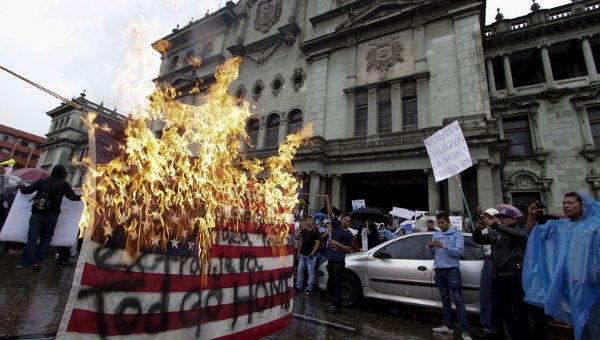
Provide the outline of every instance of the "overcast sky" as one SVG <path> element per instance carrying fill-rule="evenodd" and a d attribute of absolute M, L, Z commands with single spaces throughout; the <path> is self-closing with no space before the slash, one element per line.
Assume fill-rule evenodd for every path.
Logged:
<path fill-rule="evenodd" d="M 132 43 L 129 33 L 132 27 L 142 27 L 146 37 L 141 44 L 144 50 L 144 74 L 137 72 L 136 76 L 148 81 L 157 76 L 160 62 L 159 54 L 151 50 L 150 43 L 168 34 L 177 24 L 184 26 L 191 20 L 203 17 L 207 10 L 213 11 L 225 4 L 226 0 L 137 0 L 106 0 L 100 1 L 78 0 L 21 0 L 3 2 L 0 14 L 0 65 L 21 74 L 67 98 L 76 97 L 85 88 L 88 99 L 97 103 L 103 102 L 109 108 L 120 107 L 119 112 L 124 113 L 122 105 L 125 92 L 119 85 L 122 81 Z M 0 70 L 0 123 L 11 127 L 42 136 L 48 132 L 51 119 L 44 113 L 59 105 L 60 101 Z M 497 6 L 507 19 L 528 13 L 532 2 L 520 0 L 487 0 L 486 23 L 493 22 Z M 537 0 L 543 9 L 570 3 L 571 0 Z"/>

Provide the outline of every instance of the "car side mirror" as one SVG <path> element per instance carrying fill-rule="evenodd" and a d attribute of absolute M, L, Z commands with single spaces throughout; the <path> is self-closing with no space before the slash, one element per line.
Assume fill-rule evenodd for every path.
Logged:
<path fill-rule="evenodd" d="M 393 257 L 390 254 L 382 250 L 381 250 L 374 253 L 373 256 L 380 259 L 390 259 Z"/>

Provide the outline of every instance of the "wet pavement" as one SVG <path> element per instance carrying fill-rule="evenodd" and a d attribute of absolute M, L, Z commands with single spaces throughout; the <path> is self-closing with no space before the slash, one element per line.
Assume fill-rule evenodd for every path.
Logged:
<path fill-rule="evenodd" d="M 312 339 L 397 339 L 401 340 L 424 339 L 460 339 L 458 332 L 452 337 L 441 337 L 432 334 L 431 328 L 437 326 L 441 319 L 441 312 L 370 300 L 364 301 L 357 307 L 343 309 L 342 315 L 331 315 L 323 313 L 328 301 L 324 295 L 314 291 L 311 295 L 297 294 L 294 299 L 293 319 L 289 327 L 265 338 L 269 340 Z M 44 262 L 41 269 L 36 271 L 24 271 L 15 269 L 19 263 L 20 255 L 0 252 L 0 339 L 31 338 L 51 338 L 57 332 L 64 308 L 66 304 L 74 273 L 74 267 L 56 266 L 52 253 Z M 482 332 L 478 325 L 477 316 L 471 316 L 473 338 L 477 339 Z M 571 339 L 570 333 L 555 332 L 551 339 Z"/>

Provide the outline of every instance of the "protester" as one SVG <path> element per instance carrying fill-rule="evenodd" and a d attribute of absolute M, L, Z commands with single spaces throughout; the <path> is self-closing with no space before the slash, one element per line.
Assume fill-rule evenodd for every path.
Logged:
<path fill-rule="evenodd" d="M 600 340 L 600 204 L 585 193 L 568 192 L 564 195 L 562 204 L 565 217 L 557 220 L 550 220 L 543 224 L 536 224 L 535 219 L 542 211 L 542 205 L 537 202 L 530 205 L 528 209 L 527 229 L 530 233 L 523 271 L 523 285 L 525 289 L 525 302 L 544 308 L 545 313 L 559 320 L 574 325 L 575 339 Z"/>
<path fill-rule="evenodd" d="M 485 338 L 493 338 L 497 332 L 492 313 L 493 306 L 492 301 L 492 280 L 493 274 L 492 263 L 490 258 L 491 254 L 491 244 L 483 244 L 483 251 L 484 258 L 480 276 L 480 288 L 479 292 L 480 302 L 480 322 L 485 334 Z M 481 232 L 484 237 L 489 234 L 489 229 L 485 223 L 485 214 L 492 218 L 499 213 L 496 209 L 492 208 L 482 211 L 480 207 L 477 207 L 476 212 L 477 223 L 476 224 L 476 231 L 481 229 Z"/>
<path fill-rule="evenodd" d="M 315 269 L 316 273 L 321 264 L 327 261 L 327 246 L 329 241 L 329 237 L 331 225 L 331 221 L 327 218 L 323 220 L 323 226 L 319 230 L 320 235 L 321 239 L 319 249 L 317 253 L 317 263 Z"/>
<path fill-rule="evenodd" d="M 333 219 L 333 212 L 327 198 L 327 206 L 329 215 L 332 222 L 332 228 L 329 237 L 329 242 L 327 250 L 328 263 L 327 264 L 328 279 L 327 286 L 327 291 L 330 297 L 331 304 L 324 312 L 334 314 L 341 314 L 342 275 L 345 267 L 345 254 L 352 251 L 352 242 L 353 236 L 349 229 L 353 219 L 348 215 L 342 216 L 341 221 L 338 219 Z"/>
<path fill-rule="evenodd" d="M 305 229 L 301 231 L 299 239 L 298 254 L 299 262 L 295 287 L 297 291 L 303 290 L 302 289 L 305 268 L 308 272 L 308 280 L 306 289 L 304 291 L 306 295 L 309 295 L 312 291 L 315 275 L 315 267 L 317 258 L 316 254 L 319 249 L 321 237 L 319 231 L 315 226 L 313 217 L 309 215 L 305 219 Z"/>
<path fill-rule="evenodd" d="M 376 224 L 368 220 L 367 220 L 364 225 L 361 225 L 358 230 L 356 240 L 357 249 L 355 250 L 362 251 L 366 251 L 374 247 L 379 244 L 379 234 Z"/>
<path fill-rule="evenodd" d="M 488 228 L 488 233 L 483 235 L 481 227 L 476 229 L 473 235 L 473 239 L 477 244 L 491 244 L 492 280 L 492 315 L 498 336 L 504 334 L 504 324 L 506 324 L 511 339 L 526 339 L 529 332 L 529 318 L 527 305 L 523 302 L 524 292 L 522 286 L 522 272 L 523 262 L 527 240 L 527 234 L 524 228 L 517 223 L 518 213 L 512 209 L 504 208 L 492 216 L 493 209 L 489 209 L 484 212 L 484 223 Z M 494 218 L 498 219 L 500 223 Z"/>
<path fill-rule="evenodd" d="M 440 334 L 445 334 L 452 335 L 451 322 L 452 313 L 451 298 L 456 306 L 462 338 L 464 340 L 472 340 L 468 332 L 469 327 L 466 310 L 461 290 L 462 280 L 460 270 L 460 258 L 463 254 L 464 248 L 464 238 L 461 232 L 455 228 L 450 226 L 450 220 L 447 213 L 443 212 L 436 215 L 438 225 L 441 230 L 434 233 L 431 240 L 427 244 L 434 256 L 434 281 L 439 290 L 443 306 L 443 324 L 439 327 L 433 328 L 433 332 Z"/>
<path fill-rule="evenodd" d="M 426 231 L 431 232 L 433 232 L 437 231 L 435 227 L 435 224 L 433 220 L 430 219 L 426 221 Z"/>
<path fill-rule="evenodd" d="M 36 193 L 33 199 L 32 212 L 29 222 L 29 228 L 28 232 L 27 243 L 22 254 L 21 264 L 17 267 L 23 269 L 39 268 L 41 263 L 45 257 L 50 243 L 51 242 L 61 209 L 60 208 L 63 197 L 67 197 L 69 200 L 76 201 L 80 200 L 80 195 L 75 194 L 70 186 L 65 180 L 67 173 L 66 169 L 61 165 L 55 165 L 52 170 L 50 177 L 43 179 L 37 181 L 28 187 L 20 186 L 20 190 L 24 194 Z M 39 247 L 37 244 L 38 237 L 40 241 Z"/>

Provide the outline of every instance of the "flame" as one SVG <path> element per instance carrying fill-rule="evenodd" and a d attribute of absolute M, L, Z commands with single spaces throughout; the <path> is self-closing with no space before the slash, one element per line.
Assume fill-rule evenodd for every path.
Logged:
<path fill-rule="evenodd" d="M 228 88 L 237 77 L 242 58 L 234 57 L 218 68 L 214 85 L 210 87 L 200 106 L 189 106 L 176 101 L 176 90 L 169 86 L 157 90 L 150 97 L 150 105 L 140 114 L 130 116 L 126 127 L 124 144 L 119 146 L 121 152 L 109 163 L 90 167 L 90 173 L 83 187 L 83 199 L 87 206 L 80 227 L 91 226 L 92 239 L 107 242 L 112 238 L 123 238 L 128 254 L 134 259 L 141 251 L 164 252 L 185 243 L 196 245 L 203 272 L 207 272 L 216 226 L 227 226 L 237 231 L 243 223 L 250 223 L 257 228 L 264 228 L 275 253 L 284 254 L 288 238 L 290 215 L 296 203 L 296 193 L 300 183 L 293 173 L 292 160 L 297 150 L 312 134 L 310 125 L 296 134 L 287 136 L 286 140 L 279 148 L 279 154 L 263 161 L 246 159 L 243 149 L 250 140 L 245 131 L 246 122 L 250 115 L 248 102 L 241 103 L 228 93 Z M 96 130 L 104 128 L 95 122 L 95 113 L 85 117 L 92 137 Z M 164 124 L 161 138 L 157 138 L 149 127 L 156 119 Z M 94 152 L 91 148 L 86 161 L 90 163 Z"/>
<path fill-rule="evenodd" d="M 155 50 L 163 55 L 166 55 L 168 51 L 172 48 L 172 44 L 168 41 L 161 39 L 152 44 L 152 46 Z"/>
<path fill-rule="evenodd" d="M 202 63 L 201 59 L 197 56 L 192 56 L 187 58 L 186 59 L 187 63 L 193 67 L 193 68 L 197 68 L 201 66 L 202 64 Z"/>

